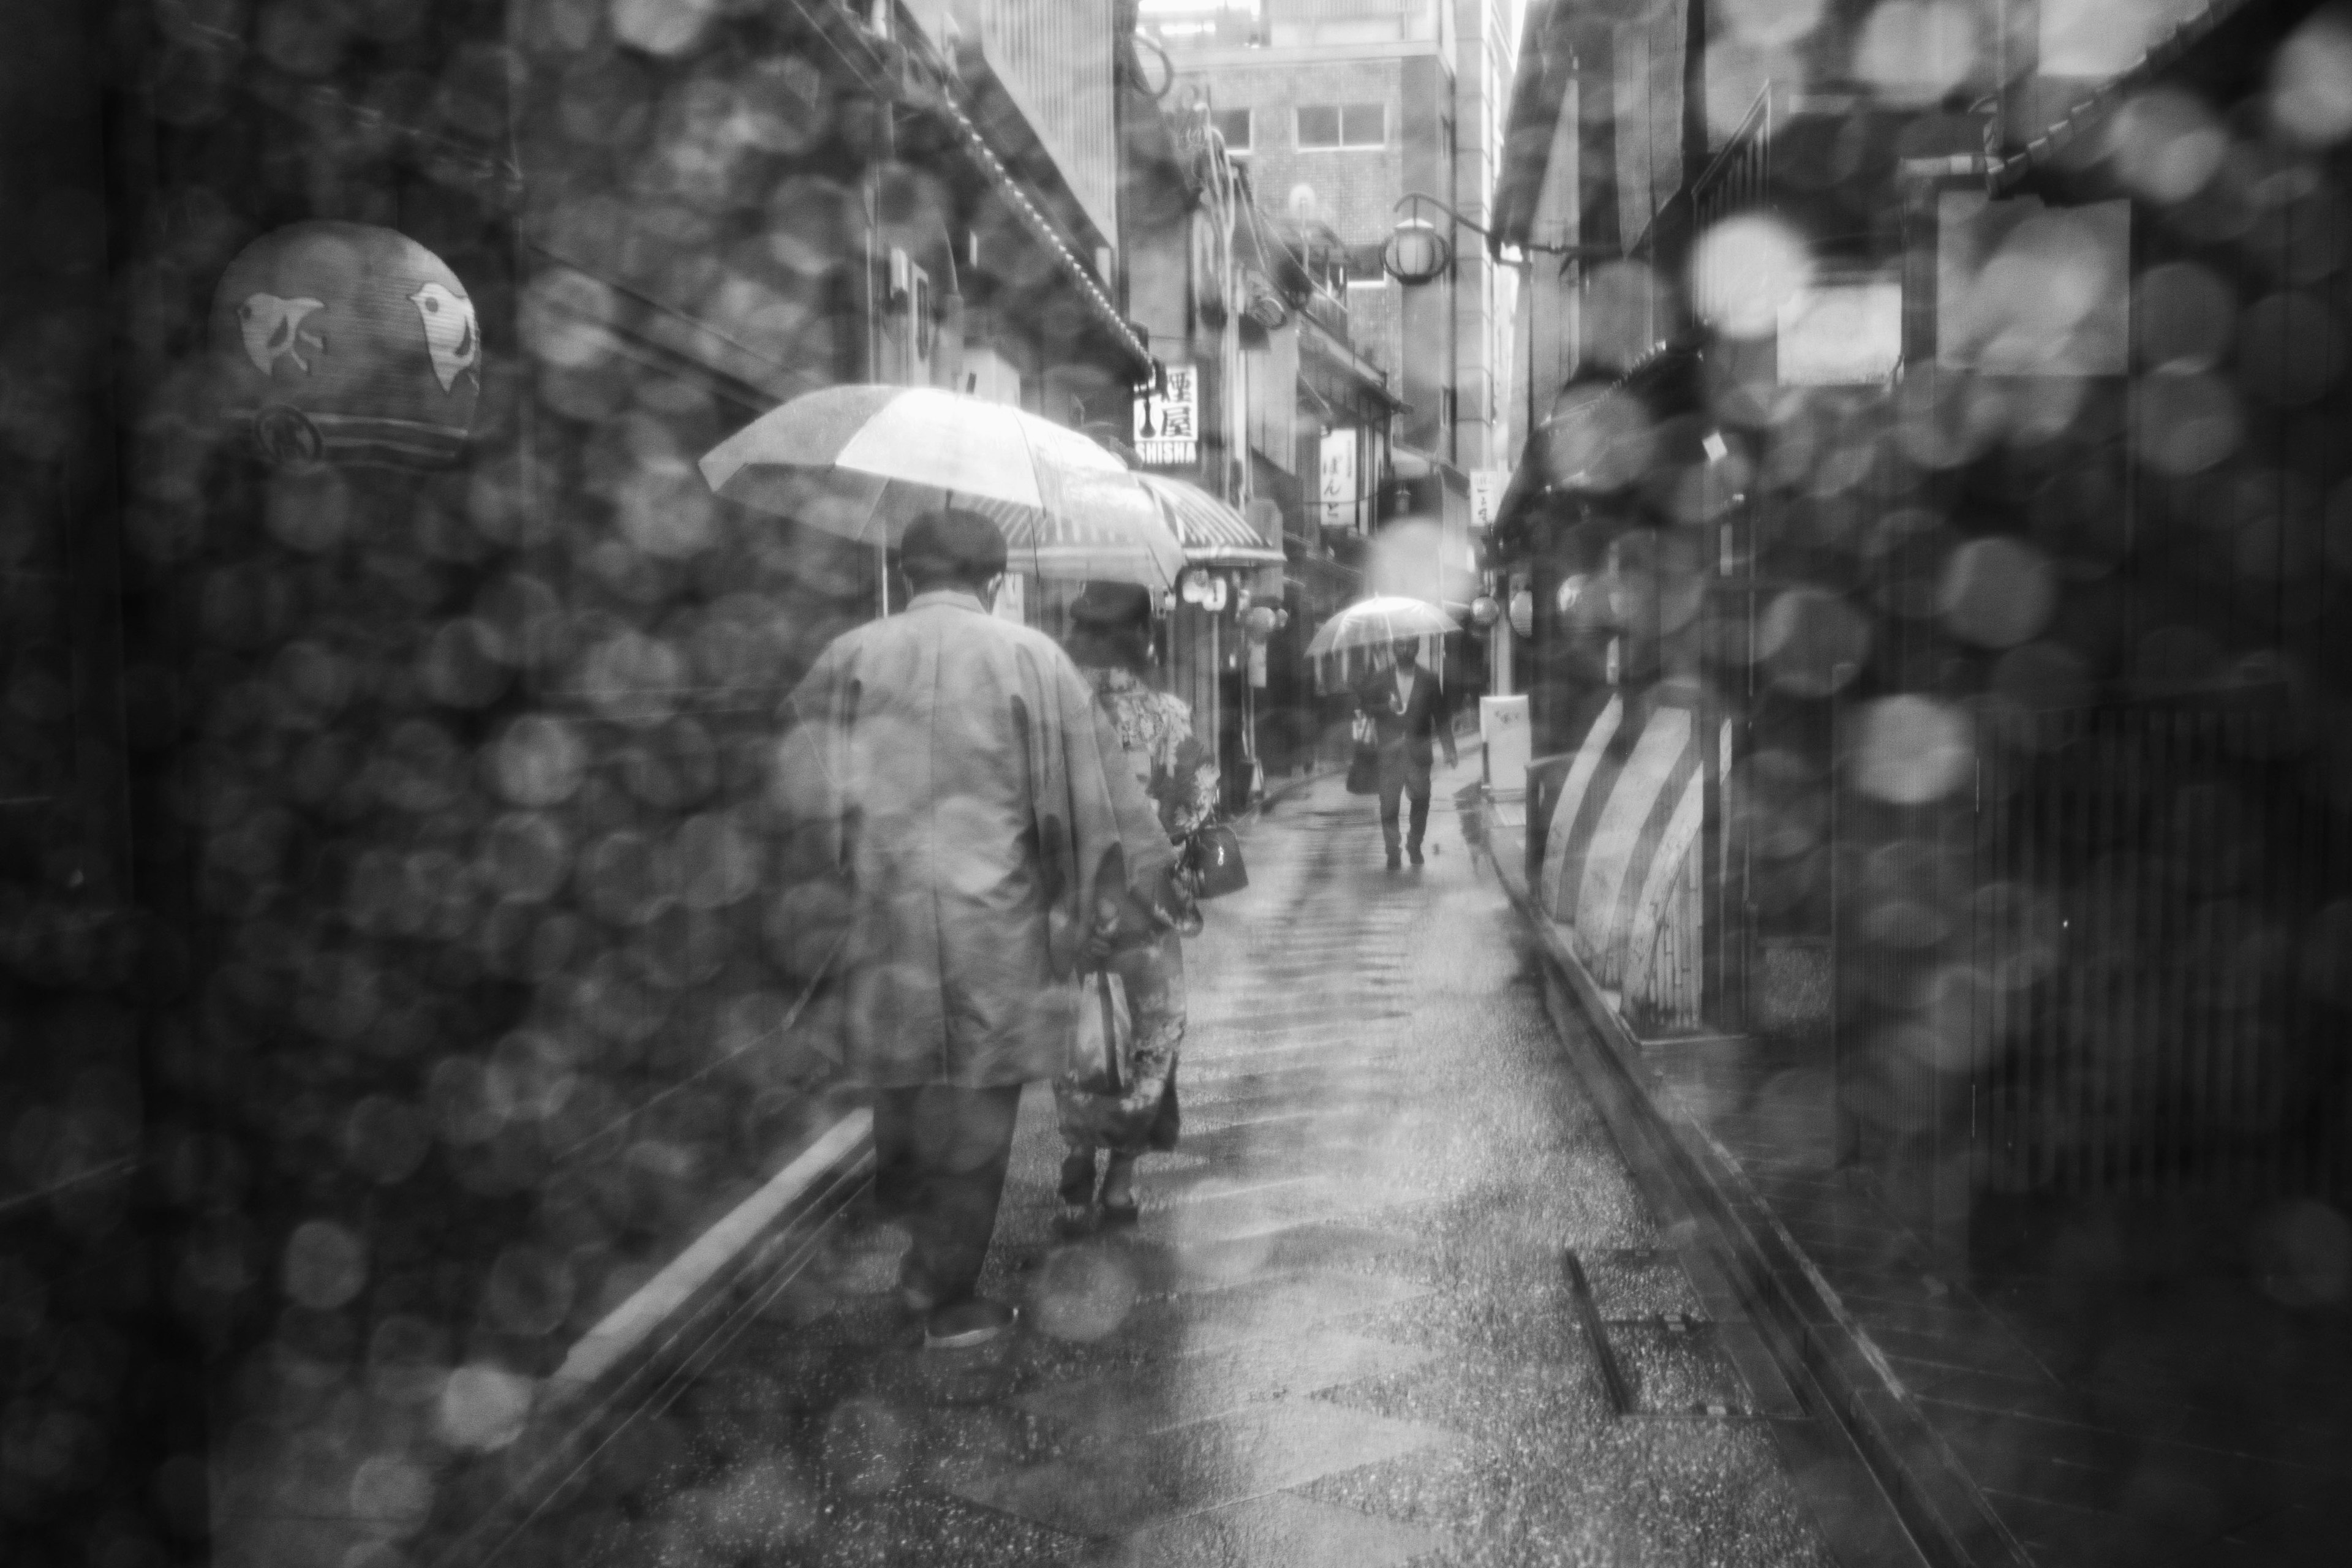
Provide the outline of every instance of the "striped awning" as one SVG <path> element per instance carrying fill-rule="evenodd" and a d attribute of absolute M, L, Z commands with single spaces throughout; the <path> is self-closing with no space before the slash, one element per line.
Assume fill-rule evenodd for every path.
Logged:
<path fill-rule="evenodd" d="M 1153 494 L 1181 546 L 1188 563 L 1194 565 L 1279 565 L 1285 561 L 1284 553 L 1277 543 L 1269 543 L 1239 510 L 1188 482 L 1160 475 L 1139 473 L 1135 477 Z"/>
<path fill-rule="evenodd" d="M 1120 474 L 1107 483 L 1087 485 L 1063 499 L 1071 503 L 1045 512 L 983 497 L 956 498 L 955 503 L 991 518 L 1006 534 L 1009 567 L 1050 580 L 1138 583 L 1156 593 L 1171 591 L 1188 561 L 1177 549 L 1173 528 L 1149 510 L 1150 500 L 1131 486 L 1135 476 Z"/>

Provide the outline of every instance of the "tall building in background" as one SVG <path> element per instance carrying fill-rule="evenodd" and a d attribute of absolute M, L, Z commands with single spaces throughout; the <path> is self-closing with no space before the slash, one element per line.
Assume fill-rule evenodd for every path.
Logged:
<path fill-rule="evenodd" d="M 1507 404 L 1512 275 L 1492 263 L 1478 235 L 1453 234 L 1454 265 L 1435 281 L 1408 288 L 1383 273 L 1381 257 L 1402 196 L 1419 191 L 1483 226 L 1496 172 L 1513 49 L 1508 0 L 1140 0 L 1140 27 L 1170 55 L 1172 100 L 1206 103 L 1230 153 L 1244 164 L 1260 206 L 1336 235 L 1347 248 L 1349 316 L 1357 347 L 1389 374 L 1409 409 L 1398 418 L 1397 443 L 1464 470 L 1507 464 L 1502 417 Z M 1453 221 L 1434 207 L 1423 215 L 1448 232 Z"/>

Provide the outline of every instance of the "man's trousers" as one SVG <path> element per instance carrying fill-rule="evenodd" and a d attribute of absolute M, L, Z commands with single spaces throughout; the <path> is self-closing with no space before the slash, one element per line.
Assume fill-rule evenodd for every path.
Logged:
<path fill-rule="evenodd" d="M 955 1305 L 973 1297 L 989 1246 L 1004 1183 L 1022 1089 L 1020 1085 L 977 1089 L 929 1085 L 873 1091 L 876 1203 L 883 1218 L 905 1225 L 912 1239 L 902 1281 L 929 1294 L 939 1306 Z"/>
<path fill-rule="evenodd" d="M 1399 817 L 1402 798 L 1409 797 L 1411 805 L 1410 828 L 1405 846 L 1417 851 L 1423 843 L 1431 805 L 1433 760 L 1430 749 L 1409 743 L 1381 748 L 1379 781 L 1380 816 L 1386 851 L 1394 856 L 1400 848 Z"/>

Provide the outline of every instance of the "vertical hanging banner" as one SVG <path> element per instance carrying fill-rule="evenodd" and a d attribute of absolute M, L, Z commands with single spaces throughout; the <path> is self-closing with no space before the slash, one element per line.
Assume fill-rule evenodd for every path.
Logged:
<path fill-rule="evenodd" d="M 1483 532 L 1493 527 L 1513 472 L 1507 468 L 1479 468 L 1468 473 L 1470 510 L 1469 524 L 1473 530 Z"/>
<path fill-rule="evenodd" d="M 1139 386 L 1134 400 L 1134 447 L 1146 465 L 1172 467 L 1192 466 L 1198 461 L 1198 385 L 1196 366 L 1189 364 L 1169 364 L 1165 371 L 1165 391 Z"/>
<path fill-rule="evenodd" d="M 1350 427 L 1329 430 L 1321 437 L 1318 493 L 1321 523 L 1326 527 L 1343 528 L 1360 532 L 1361 525 L 1358 482 L 1358 430 Z"/>

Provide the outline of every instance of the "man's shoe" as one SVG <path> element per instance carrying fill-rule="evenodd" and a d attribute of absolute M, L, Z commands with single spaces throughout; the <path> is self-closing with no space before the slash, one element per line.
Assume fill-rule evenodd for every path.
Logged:
<path fill-rule="evenodd" d="M 951 1306 L 938 1308 L 929 1313 L 925 1328 L 924 1347 L 928 1351 L 969 1350 L 989 1345 L 1011 1335 L 1019 1317 L 1015 1309 L 982 1299 L 975 1299 Z"/>
<path fill-rule="evenodd" d="M 1389 849 L 1386 856 L 1386 868 L 1391 872 L 1400 869 L 1402 863 L 1399 852 L 1394 849 Z"/>
<path fill-rule="evenodd" d="M 1409 848 L 1407 852 L 1412 865 L 1417 868 L 1423 866 L 1424 862 L 1423 853 L 1420 847 L 1416 846 Z"/>

